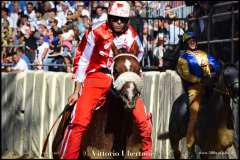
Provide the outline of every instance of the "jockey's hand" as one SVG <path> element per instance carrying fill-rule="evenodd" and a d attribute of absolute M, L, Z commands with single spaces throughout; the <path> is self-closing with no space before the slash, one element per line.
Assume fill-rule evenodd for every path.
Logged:
<path fill-rule="evenodd" d="M 211 82 L 211 78 L 208 76 L 204 76 L 203 78 L 202 76 L 200 83 L 204 85 L 209 85 Z"/>
<path fill-rule="evenodd" d="M 202 60 L 200 66 L 203 67 L 207 67 L 209 65 L 206 61 Z"/>
<path fill-rule="evenodd" d="M 75 85 L 75 89 L 74 93 L 69 96 L 67 102 L 69 105 L 73 105 L 78 99 L 78 98 L 80 95 L 82 91 L 83 84 L 81 83 L 76 82 Z"/>
<path fill-rule="evenodd" d="M 67 100 L 67 104 L 72 105 L 78 100 L 79 94 L 80 93 L 75 92 L 69 96 Z"/>

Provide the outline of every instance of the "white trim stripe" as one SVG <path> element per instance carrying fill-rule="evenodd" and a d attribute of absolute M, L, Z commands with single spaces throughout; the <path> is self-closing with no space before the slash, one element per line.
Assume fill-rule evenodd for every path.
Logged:
<path fill-rule="evenodd" d="M 123 56 L 127 56 L 132 57 L 136 59 L 138 62 L 138 59 L 135 55 L 127 53 L 122 53 L 117 55 L 116 55 L 113 60 L 114 61 L 119 57 Z"/>
<path fill-rule="evenodd" d="M 82 82 L 83 82 L 86 77 L 86 71 L 88 66 L 90 62 L 91 57 L 93 53 L 93 49 L 95 45 L 95 37 L 93 31 L 91 31 L 88 35 L 87 40 L 87 44 L 84 50 L 83 51 L 82 56 L 81 56 L 79 61 L 78 63 L 77 78 L 76 76 L 77 81 Z"/>
<path fill-rule="evenodd" d="M 137 37 L 136 35 L 135 40 L 138 46 L 139 49 L 138 58 L 139 63 L 142 59 L 144 52 L 143 46 L 138 35 Z"/>
<path fill-rule="evenodd" d="M 63 153 L 61 158 L 63 159 L 64 154 L 65 155 L 68 144 L 70 135 L 71 135 L 72 131 L 72 128 L 69 133 L 67 138 L 66 143 L 64 146 L 64 148 Z"/>
<path fill-rule="evenodd" d="M 63 149 L 65 146 L 65 144 L 66 138 L 69 132 L 68 130 L 69 130 L 67 126 L 65 133 L 64 134 L 64 138 L 63 138 L 60 150 L 60 157 L 63 157 Z"/>
<path fill-rule="evenodd" d="M 62 157 L 63 156 L 66 149 L 66 147 L 68 144 L 69 134 L 70 136 L 71 130 L 69 133 L 69 125 L 68 125 L 66 130 L 64 136 L 62 143 L 61 150 L 60 148 L 61 159 Z M 77 103 L 75 103 L 73 111 L 71 115 L 71 119 L 70 124 L 72 123 L 75 118 L 75 114 L 77 106 Z M 66 137 L 68 137 L 67 141 L 66 138 Z M 64 151 L 63 149 L 64 147 Z"/>

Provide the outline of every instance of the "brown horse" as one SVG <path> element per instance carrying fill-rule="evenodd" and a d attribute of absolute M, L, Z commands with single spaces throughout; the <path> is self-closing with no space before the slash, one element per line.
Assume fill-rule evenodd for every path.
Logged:
<path fill-rule="evenodd" d="M 107 98 L 106 104 L 94 113 L 92 121 L 83 139 L 82 146 L 81 145 L 82 152 L 82 156 L 86 158 L 126 158 L 138 158 L 141 156 L 134 153 L 140 153 L 140 137 L 132 117 L 131 110 L 135 105 L 135 100 L 140 94 L 143 82 L 140 76 L 140 65 L 137 59 L 133 54 L 125 53 L 121 53 L 116 55 L 114 59 L 113 72 L 114 81 L 112 87 L 109 92 Z"/>
<path fill-rule="evenodd" d="M 234 132 L 233 121 L 233 117 L 231 108 L 230 103 L 230 99 L 233 98 L 238 97 L 239 84 L 238 77 L 238 70 L 235 66 L 231 65 L 227 65 L 221 69 L 221 73 L 217 77 L 216 81 L 210 82 L 206 87 L 206 91 L 202 101 L 195 130 L 195 134 L 196 140 L 195 144 L 199 146 L 201 150 L 200 154 L 201 158 L 206 158 L 215 157 L 217 154 L 217 152 L 225 152 L 227 148 L 233 145 L 233 136 Z M 174 103 L 172 109 L 170 117 L 169 129 L 168 133 L 159 134 L 158 139 L 165 139 L 169 138 L 174 155 L 175 158 L 180 158 L 181 154 L 179 148 L 179 142 L 186 134 L 187 127 L 188 121 L 188 98 L 186 94 L 182 94 Z M 196 156 L 193 145 L 192 151 L 189 154 L 192 158 Z"/>
<path fill-rule="evenodd" d="M 140 75 L 140 64 L 136 56 L 138 52 L 136 41 L 133 46 L 133 53 L 126 53 L 126 50 L 122 49 L 117 49 L 113 44 L 112 49 L 114 54 L 113 67 L 113 78 L 114 80 L 112 86 L 107 95 L 105 100 L 101 103 L 101 107 L 94 112 L 93 117 L 87 130 L 83 138 L 81 146 L 80 156 L 83 158 L 88 158 L 92 159 L 99 158 L 105 159 L 112 158 L 140 158 L 140 149 L 141 145 L 140 140 L 140 136 L 138 132 L 134 121 L 132 115 L 130 111 L 135 105 L 136 98 L 140 96 L 141 90 L 143 86 L 143 81 Z M 70 106 L 66 107 L 64 112 L 59 126 L 57 131 L 52 145 L 53 157 L 57 159 L 59 158 L 59 149 L 63 136 L 64 131 L 70 119 L 70 115 L 73 107 Z"/>

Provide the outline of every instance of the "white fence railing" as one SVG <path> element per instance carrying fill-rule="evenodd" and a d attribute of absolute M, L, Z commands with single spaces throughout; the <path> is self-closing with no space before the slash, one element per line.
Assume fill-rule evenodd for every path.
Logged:
<path fill-rule="evenodd" d="M 56 118 L 63 109 L 66 103 L 67 98 L 72 92 L 74 88 L 74 85 L 70 74 L 58 72 L 40 72 L 28 71 L 30 72 L 14 73 L 2 73 L 1 81 L 2 83 L 2 93 L 1 110 L 2 114 L 1 129 L 1 144 L 2 158 L 41 158 L 41 152 L 43 144 L 49 130 Z M 180 77 L 173 71 L 168 70 L 165 72 L 144 72 L 144 83 L 143 96 L 146 108 L 153 114 L 153 130 L 152 134 L 153 144 L 153 158 L 172 158 L 172 155 L 169 140 L 163 141 L 157 141 L 157 132 L 164 132 L 168 131 L 168 124 L 171 108 L 174 101 L 183 91 Z M 47 150 L 46 158 L 52 158 L 51 153 L 51 145 L 57 128 L 56 126 L 50 136 L 49 143 Z M 180 147 L 182 151 L 185 146 L 182 141 Z M 183 157 L 187 157 L 185 153 Z"/>

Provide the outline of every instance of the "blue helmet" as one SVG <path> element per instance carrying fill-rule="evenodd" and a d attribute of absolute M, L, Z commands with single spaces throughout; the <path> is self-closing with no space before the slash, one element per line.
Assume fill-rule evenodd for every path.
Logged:
<path fill-rule="evenodd" d="M 194 38 L 195 40 L 196 37 L 194 33 L 192 32 L 185 32 L 183 35 L 183 42 L 186 43 L 189 39 Z"/>

